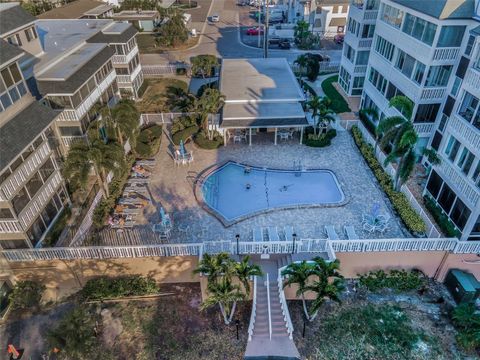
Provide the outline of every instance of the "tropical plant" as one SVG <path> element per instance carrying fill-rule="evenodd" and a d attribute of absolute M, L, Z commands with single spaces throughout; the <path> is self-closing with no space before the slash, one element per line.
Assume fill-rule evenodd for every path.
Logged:
<path fill-rule="evenodd" d="M 139 119 L 140 115 L 136 107 L 134 102 L 131 100 L 121 100 L 112 110 L 112 115 L 117 133 L 117 139 L 123 146 L 124 140 L 128 140 L 133 148 L 139 131 Z"/>
<path fill-rule="evenodd" d="M 301 49 L 311 49 L 319 41 L 319 37 L 311 33 L 309 29 L 310 26 L 309 23 L 303 20 L 299 20 L 294 28 L 294 32 L 295 44 Z"/>
<path fill-rule="evenodd" d="M 218 66 L 218 59 L 213 55 L 205 54 L 207 55 L 198 55 L 190 58 L 192 76 L 199 76 L 203 78 L 203 79 L 211 77 L 215 75 L 215 67 Z"/>
<path fill-rule="evenodd" d="M 24 281 L 18 281 L 15 285 L 12 291 L 9 296 L 9 301 L 13 309 L 23 309 L 38 308 L 45 289 L 44 285 L 38 282 L 26 280 Z"/>
<path fill-rule="evenodd" d="M 209 283 L 217 281 L 219 277 L 224 276 L 230 277 L 234 270 L 235 266 L 233 259 L 231 259 L 228 253 L 220 253 L 215 255 L 211 255 L 205 252 L 198 266 L 194 271 L 195 274 L 201 274 L 206 275 Z"/>
<path fill-rule="evenodd" d="M 303 76 L 306 71 L 309 61 L 309 59 L 307 55 L 306 54 L 302 54 L 298 56 L 294 62 L 294 64 L 297 64 L 300 68 L 300 78 Z"/>
<path fill-rule="evenodd" d="M 480 347 L 480 316 L 474 304 L 469 304 L 465 303 L 457 306 L 453 311 L 452 316 L 453 322 L 458 331 L 456 339 L 460 346 L 467 350 L 473 350 Z"/>
<path fill-rule="evenodd" d="M 303 261 L 299 263 L 296 262 L 289 264 L 280 274 L 286 278 L 283 284 L 283 288 L 296 284 L 298 287 L 296 295 L 301 297 L 304 313 L 307 319 L 309 319 L 309 314 L 306 303 L 305 295 L 307 283 L 309 277 L 314 274 L 314 269 L 312 264 Z"/>
<path fill-rule="evenodd" d="M 261 268 L 255 264 L 250 264 L 250 256 L 244 256 L 241 261 L 235 264 L 235 273 L 238 278 L 242 284 L 245 290 L 247 297 L 249 296 L 251 291 L 250 286 L 250 278 L 253 276 L 261 276 L 262 274 Z"/>
<path fill-rule="evenodd" d="M 91 359 L 91 356 L 94 351 L 97 344 L 97 340 L 95 336 L 94 328 L 95 324 L 94 318 L 84 307 L 75 307 L 72 311 L 66 314 L 60 321 L 57 327 L 47 332 L 47 339 L 51 348 L 56 348 L 60 350 L 58 354 L 60 359 Z"/>
<path fill-rule="evenodd" d="M 410 99 L 404 96 L 395 96 L 389 101 L 389 106 L 397 108 L 406 118 L 399 116 L 389 117 L 381 120 L 377 128 L 377 131 L 380 137 L 380 145 L 383 150 L 389 145 L 392 147 L 383 164 L 398 163 L 395 175 L 394 182 L 394 189 L 398 191 L 402 185 L 410 176 L 414 168 L 417 158 L 415 147 L 418 140 L 418 136 L 411 121 L 413 109 L 413 104 Z"/>
<path fill-rule="evenodd" d="M 441 158 L 440 158 L 435 150 L 431 148 L 424 148 L 422 152 L 423 156 L 425 156 L 428 160 L 430 164 L 434 166 L 436 165 L 440 165 L 441 163 Z"/>
<path fill-rule="evenodd" d="M 202 127 L 204 131 L 208 136 L 211 141 L 213 134 L 213 130 L 209 125 L 209 114 L 217 114 L 224 104 L 225 100 L 225 96 L 217 89 L 211 88 L 207 88 L 202 95 L 195 103 L 196 110 L 199 114 L 201 121 Z"/>
<path fill-rule="evenodd" d="M 175 47 L 185 43 L 188 39 L 188 30 L 185 24 L 183 16 L 181 12 L 176 12 L 172 15 L 170 15 L 168 21 L 164 22 L 160 27 L 157 33 L 155 40 L 160 46 L 169 47 Z"/>
<path fill-rule="evenodd" d="M 327 129 L 330 123 L 336 120 L 334 116 L 334 111 L 330 108 L 331 102 L 327 97 L 320 98 L 319 96 L 314 96 L 307 102 L 307 106 L 312 112 L 312 116 L 314 120 L 314 135 L 318 134 L 317 133 L 317 129 L 321 124 L 323 128 Z"/>
<path fill-rule="evenodd" d="M 236 307 L 237 302 L 243 300 L 246 295 L 242 293 L 239 285 L 234 285 L 229 277 L 225 276 L 220 281 L 208 283 L 208 297 L 201 305 L 201 309 L 204 310 L 218 304 L 225 324 L 228 325 L 232 322 Z"/>

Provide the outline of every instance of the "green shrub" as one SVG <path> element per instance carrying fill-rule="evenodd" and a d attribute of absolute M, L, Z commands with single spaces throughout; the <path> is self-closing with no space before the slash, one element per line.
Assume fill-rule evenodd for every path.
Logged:
<path fill-rule="evenodd" d="M 219 85 L 218 81 L 215 81 L 210 83 L 204 84 L 201 86 L 199 88 L 197 92 L 197 97 L 201 97 L 207 88 L 219 89 Z"/>
<path fill-rule="evenodd" d="M 211 141 L 208 137 L 208 136 L 202 131 L 195 135 L 194 140 L 196 145 L 203 149 L 211 150 L 212 149 L 216 149 L 223 145 L 223 137 L 217 132 L 216 132 Z"/>
<path fill-rule="evenodd" d="M 441 229 L 444 234 L 449 237 L 455 237 L 460 238 L 461 234 L 455 227 L 454 225 L 448 217 L 448 216 L 444 214 L 442 210 L 435 202 L 430 196 L 426 195 L 424 197 L 424 203 L 427 209 Z"/>
<path fill-rule="evenodd" d="M 189 127 L 193 126 L 197 126 L 197 121 L 195 117 L 193 116 L 182 116 L 173 122 L 171 130 L 171 133 L 174 134 Z"/>
<path fill-rule="evenodd" d="M 323 133 L 315 135 L 313 132 L 313 128 L 309 127 L 307 130 L 304 142 L 305 145 L 311 147 L 325 147 L 330 145 L 331 143 L 331 139 L 333 139 L 337 134 L 335 129 L 330 129 L 325 133 Z"/>
<path fill-rule="evenodd" d="M 39 307 L 42 296 L 45 289 L 44 285 L 38 282 L 25 280 L 27 281 L 18 281 L 15 285 L 12 291 L 9 296 L 9 300 L 13 310 L 20 309 L 31 309 Z"/>
<path fill-rule="evenodd" d="M 364 157 L 368 165 L 374 174 L 382 188 L 387 195 L 395 209 L 407 228 L 414 233 L 420 234 L 425 233 L 426 229 L 425 223 L 418 213 L 414 210 L 406 197 L 403 193 L 394 190 L 391 177 L 385 172 L 376 157 L 372 146 L 364 141 L 361 133 L 357 126 L 352 126 L 352 135 L 357 146 Z"/>
<path fill-rule="evenodd" d="M 159 288 L 154 279 L 147 277 L 143 277 L 139 275 L 133 275 L 131 276 L 126 276 L 114 278 L 104 277 L 89 280 L 85 285 L 81 291 L 81 295 L 84 300 L 97 300 L 108 299 L 132 296 L 139 296 L 159 293 Z"/>
<path fill-rule="evenodd" d="M 71 207 L 64 207 L 61 214 L 57 220 L 47 234 L 45 238 L 42 243 L 42 247 L 51 247 L 55 245 L 59 238 L 61 234 L 67 225 L 67 223 L 71 215 Z"/>
<path fill-rule="evenodd" d="M 158 125 L 153 125 L 148 127 L 141 130 L 137 138 L 134 151 L 138 157 L 143 158 L 148 158 L 154 156 L 158 152 L 161 142 L 162 126 Z"/>
<path fill-rule="evenodd" d="M 391 270 L 388 274 L 382 270 L 372 271 L 366 274 L 359 275 L 359 281 L 360 285 L 365 287 L 369 290 L 375 292 L 382 289 L 388 288 L 399 292 L 413 290 L 417 290 L 424 286 L 426 282 L 424 275 L 419 271 L 415 270 L 411 271 L 401 270 Z"/>
<path fill-rule="evenodd" d="M 321 85 L 323 90 L 325 94 L 331 101 L 331 109 L 337 113 L 349 112 L 351 111 L 348 104 L 339 92 L 333 87 L 333 83 L 338 81 L 338 75 L 335 75 L 324 80 Z"/>
<path fill-rule="evenodd" d="M 453 325 L 454 324 L 458 332 L 456 339 L 459 345 L 464 349 L 468 351 L 472 351 L 478 349 L 480 346 L 480 313 L 478 313 L 475 305 L 466 303 L 458 305 L 453 311 L 452 314 Z"/>
<path fill-rule="evenodd" d="M 177 68 L 176 71 L 176 75 L 186 75 L 186 71 L 187 72 L 185 68 Z"/>
<path fill-rule="evenodd" d="M 173 134 L 172 136 L 172 140 L 175 145 L 179 145 L 181 140 L 185 141 L 193 135 L 197 133 L 199 131 L 199 127 L 195 125 L 184 129 Z"/>

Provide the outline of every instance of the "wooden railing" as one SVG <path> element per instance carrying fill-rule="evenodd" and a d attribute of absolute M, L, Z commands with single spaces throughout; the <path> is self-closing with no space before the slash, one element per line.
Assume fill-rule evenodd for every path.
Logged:
<path fill-rule="evenodd" d="M 283 287 L 283 278 L 281 274 L 281 269 L 279 269 L 278 272 L 278 277 L 277 279 L 279 295 L 280 303 L 283 316 L 286 326 L 287 332 L 289 336 L 290 339 L 293 339 L 293 330 L 294 330 L 293 326 L 286 301 L 285 295 Z"/>
<path fill-rule="evenodd" d="M 257 278 L 255 275 L 253 278 L 253 293 L 252 308 L 250 320 L 248 330 L 248 341 L 251 341 L 253 335 L 256 317 L 257 289 Z"/>

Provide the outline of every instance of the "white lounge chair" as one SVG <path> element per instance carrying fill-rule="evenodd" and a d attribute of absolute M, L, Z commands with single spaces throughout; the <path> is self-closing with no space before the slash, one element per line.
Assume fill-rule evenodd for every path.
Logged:
<path fill-rule="evenodd" d="M 344 226 L 344 230 L 345 234 L 349 240 L 358 240 L 359 238 L 355 231 L 355 230 L 354 226 L 349 225 L 345 225 L 347 226 Z"/>
<path fill-rule="evenodd" d="M 263 228 L 258 227 L 253 230 L 253 240 L 256 242 L 263 242 L 264 240 L 263 232 Z"/>
<path fill-rule="evenodd" d="M 269 241 L 280 241 L 280 238 L 278 232 L 277 227 L 269 227 L 267 228 Z"/>
<path fill-rule="evenodd" d="M 334 226 L 330 225 L 326 225 L 325 227 L 324 225 L 324 231 L 328 238 L 328 239 L 333 240 L 339 240 L 339 237 L 335 230 Z"/>

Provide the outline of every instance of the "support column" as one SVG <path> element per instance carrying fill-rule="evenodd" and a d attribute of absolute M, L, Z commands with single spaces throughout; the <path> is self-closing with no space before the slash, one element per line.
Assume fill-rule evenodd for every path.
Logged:
<path fill-rule="evenodd" d="M 304 128 L 305 127 L 301 127 L 300 136 L 300 144 L 304 143 L 303 142 Z"/>
<path fill-rule="evenodd" d="M 249 128 L 249 146 L 253 145 L 252 144 L 252 128 Z"/>
<path fill-rule="evenodd" d="M 277 145 L 277 128 L 275 128 L 275 133 L 274 144 Z"/>

